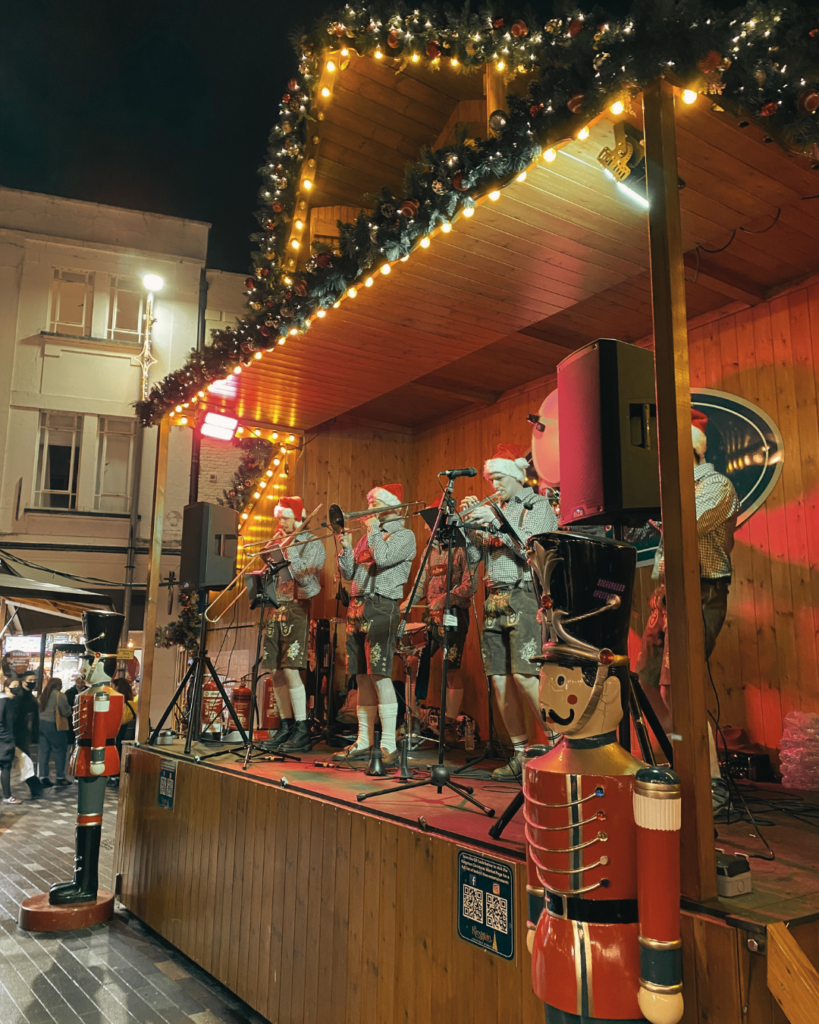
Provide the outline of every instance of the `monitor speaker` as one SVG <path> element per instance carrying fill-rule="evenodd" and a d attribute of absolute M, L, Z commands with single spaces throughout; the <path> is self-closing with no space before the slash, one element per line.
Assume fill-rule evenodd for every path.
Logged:
<path fill-rule="evenodd" d="M 233 508 L 205 502 L 195 502 L 184 507 L 180 568 L 180 582 L 196 589 L 218 590 L 226 588 L 234 579 L 238 544 L 238 514 Z"/>
<path fill-rule="evenodd" d="M 557 369 L 560 467 L 560 525 L 583 524 L 634 525 L 660 515 L 659 469 L 653 352 L 612 339 L 599 339 L 562 360 Z"/>

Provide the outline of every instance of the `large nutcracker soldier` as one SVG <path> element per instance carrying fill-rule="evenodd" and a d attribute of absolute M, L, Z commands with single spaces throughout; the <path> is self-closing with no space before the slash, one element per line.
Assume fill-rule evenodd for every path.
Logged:
<path fill-rule="evenodd" d="M 546 1005 L 546 1024 L 573 1024 L 650 1021 L 654 1024 L 675 1024 L 682 1018 L 679 861 L 680 780 L 670 769 L 646 766 L 618 744 L 616 730 L 622 716 L 620 675 L 628 669 L 627 641 L 636 553 L 632 546 L 563 532 L 534 536 L 529 543 L 530 560 L 541 601 L 543 632 L 539 697 L 544 724 L 565 736 L 550 752 L 525 764 L 524 807 L 527 846 L 530 944 L 534 991 Z"/>
<path fill-rule="evenodd" d="M 88 665 L 87 678 L 88 686 L 76 699 L 73 715 L 73 727 L 77 738 L 71 766 L 78 783 L 78 810 L 73 882 L 54 884 L 49 891 L 49 904 L 54 905 L 73 904 L 96 900 L 98 887 L 98 869 L 103 807 L 107 778 L 119 774 L 120 762 L 115 740 L 122 721 L 123 696 L 108 685 L 116 669 L 116 657 L 124 616 L 116 613 L 86 611 L 82 616 Z"/>

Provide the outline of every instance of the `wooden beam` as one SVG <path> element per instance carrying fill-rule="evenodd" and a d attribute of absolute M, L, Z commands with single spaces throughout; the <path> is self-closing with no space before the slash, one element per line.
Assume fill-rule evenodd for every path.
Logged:
<path fill-rule="evenodd" d="M 714 266 L 700 254 L 699 260 L 695 252 L 686 254 L 684 258 L 685 267 L 693 273 L 687 284 L 699 284 L 731 299 L 753 305 L 757 304 L 765 299 L 764 289 L 755 288 L 752 284 L 738 276 Z"/>
<path fill-rule="evenodd" d="M 154 482 L 152 522 L 148 561 L 148 570 L 143 639 L 143 658 L 138 707 L 136 737 L 139 743 L 147 743 L 148 736 L 155 646 L 154 641 L 157 622 L 157 611 L 161 572 L 161 563 L 170 431 L 170 418 L 167 414 L 160 422 L 158 428 Z"/>
<path fill-rule="evenodd" d="M 503 392 L 468 385 L 435 375 L 428 375 L 410 382 L 409 387 L 422 387 L 427 390 L 456 397 L 461 397 L 488 405 L 494 404 Z"/>
<path fill-rule="evenodd" d="M 655 347 L 655 374 L 668 619 L 667 634 L 674 705 L 675 767 L 682 782 L 682 893 L 700 902 L 717 896 L 705 689 L 705 662 L 693 473 L 688 345 L 674 109 L 674 88 L 659 77 L 644 91 L 644 132 L 646 153 L 649 243 Z"/>
<path fill-rule="evenodd" d="M 767 981 L 769 990 L 791 1024 L 814 1024 L 819 1003 L 819 974 L 783 921 L 768 926 Z"/>

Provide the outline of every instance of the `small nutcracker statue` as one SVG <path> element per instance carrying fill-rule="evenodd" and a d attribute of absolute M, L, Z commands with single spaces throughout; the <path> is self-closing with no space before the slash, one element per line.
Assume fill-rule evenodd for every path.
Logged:
<path fill-rule="evenodd" d="M 682 1016 L 680 914 L 680 787 L 678 777 L 668 768 L 646 766 L 618 744 L 616 730 L 622 716 L 620 676 L 628 670 L 627 641 L 636 553 L 631 545 L 565 533 L 548 533 L 530 538 L 529 554 L 540 602 L 543 630 L 539 698 L 544 725 L 565 737 L 548 753 L 525 764 L 523 788 L 528 871 L 529 933 L 534 991 L 546 1005 L 546 1024 L 585 1024 L 589 1022 L 676 1024 Z"/>
<path fill-rule="evenodd" d="M 73 882 L 54 884 L 49 891 L 49 904 L 58 906 L 97 900 L 98 869 L 103 807 L 107 778 L 119 774 L 120 761 L 115 742 L 122 720 L 123 696 L 108 685 L 116 669 L 116 657 L 124 616 L 116 613 L 85 611 L 82 618 L 88 664 L 87 679 L 89 685 L 76 699 L 73 715 L 73 726 L 76 737 L 76 745 L 71 764 L 72 771 L 78 781 L 78 810 Z"/>

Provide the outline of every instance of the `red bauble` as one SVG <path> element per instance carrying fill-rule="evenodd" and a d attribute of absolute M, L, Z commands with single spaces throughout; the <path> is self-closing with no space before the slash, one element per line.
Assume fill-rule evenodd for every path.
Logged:
<path fill-rule="evenodd" d="M 760 110 L 760 115 L 766 117 L 775 114 L 778 110 L 779 104 L 774 101 L 770 101 L 762 106 Z"/>
<path fill-rule="evenodd" d="M 466 191 L 468 187 L 464 182 L 464 175 L 459 171 L 452 176 L 451 183 L 454 189 L 461 191 Z"/>
<path fill-rule="evenodd" d="M 521 38 L 527 36 L 529 31 L 525 22 L 521 20 L 516 20 L 511 26 L 510 30 L 512 35 L 517 38 Z"/>
<path fill-rule="evenodd" d="M 420 207 L 420 203 L 416 200 L 412 199 L 407 199 L 400 205 L 400 213 L 409 220 L 413 219 Z"/>
<path fill-rule="evenodd" d="M 298 82 L 295 78 L 291 78 L 288 82 L 287 88 L 292 92 L 296 92 L 299 91 L 300 87 Z"/>
<path fill-rule="evenodd" d="M 269 219 L 266 223 L 266 229 L 270 231 L 274 230 L 276 226 L 275 222 Z"/>
<path fill-rule="evenodd" d="M 497 30 L 502 29 L 504 24 L 504 20 L 501 16 L 492 20 L 492 27 Z"/>
<path fill-rule="evenodd" d="M 529 109 L 530 116 L 535 117 L 539 115 L 543 111 L 544 107 L 544 103 L 538 103 L 536 104 L 532 104 Z"/>
<path fill-rule="evenodd" d="M 440 57 L 441 51 L 441 46 L 437 41 L 432 40 L 427 43 L 426 52 L 429 57 L 433 59 Z"/>
<path fill-rule="evenodd" d="M 278 213 L 282 212 L 283 207 L 281 203 L 276 201 L 271 204 L 271 208 L 274 212 Z"/>
<path fill-rule="evenodd" d="M 285 300 L 289 302 L 290 301 L 292 300 L 293 296 L 293 292 L 289 290 L 285 293 Z"/>
<path fill-rule="evenodd" d="M 317 254 L 316 261 L 317 266 L 322 269 L 326 269 L 330 267 L 332 263 L 332 257 L 330 253 L 326 252 Z"/>
<path fill-rule="evenodd" d="M 290 93 L 287 92 L 283 94 L 282 98 L 282 102 L 286 104 L 290 101 L 291 97 Z"/>
<path fill-rule="evenodd" d="M 723 59 L 722 55 L 716 50 L 711 50 L 703 57 L 697 61 L 697 67 L 702 73 L 707 74 L 719 68 L 722 63 Z"/>
<path fill-rule="evenodd" d="M 575 37 L 583 30 L 584 26 L 583 19 L 575 18 L 568 23 L 567 31 L 570 37 Z"/>
<path fill-rule="evenodd" d="M 582 92 L 578 92 L 571 97 L 567 103 L 567 107 L 572 114 L 576 114 L 580 112 L 584 95 Z"/>
<path fill-rule="evenodd" d="M 270 336 L 270 330 L 265 326 L 259 327 L 259 332 L 262 336 L 266 338 Z"/>
<path fill-rule="evenodd" d="M 819 34 L 819 28 L 814 28 L 809 31 L 809 36 L 812 38 L 816 38 Z"/>
<path fill-rule="evenodd" d="M 387 39 L 387 43 L 390 48 L 397 49 L 400 45 L 398 32 L 395 29 L 389 32 Z"/>
<path fill-rule="evenodd" d="M 811 114 L 815 113 L 819 106 L 819 92 L 814 89 L 808 89 L 799 94 L 797 103 L 800 109 L 805 112 Z"/>
<path fill-rule="evenodd" d="M 251 277 L 247 277 L 245 283 L 247 290 L 253 290 L 256 285 L 255 279 Z"/>
<path fill-rule="evenodd" d="M 306 296 L 308 291 L 306 283 L 302 280 L 297 280 L 293 287 L 293 290 L 296 295 L 302 297 Z"/>
<path fill-rule="evenodd" d="M 268 267 L 262 267 L 259 272 L 263 278 L 268 276 L 270 272 Z"/>

